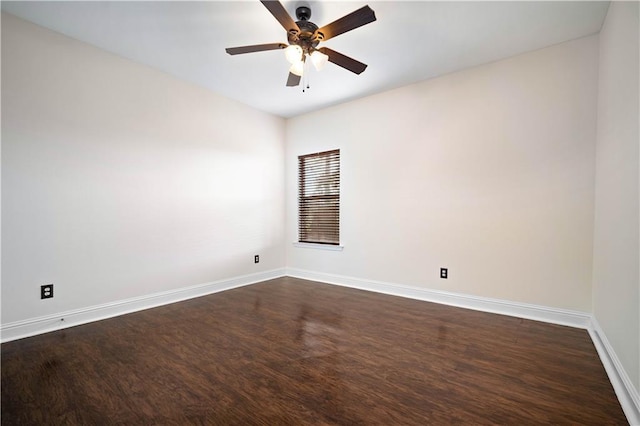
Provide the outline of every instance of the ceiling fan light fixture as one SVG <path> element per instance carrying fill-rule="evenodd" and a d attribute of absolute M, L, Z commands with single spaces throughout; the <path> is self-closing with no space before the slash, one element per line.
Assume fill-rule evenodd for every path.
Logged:
<path fill-rule="evenodd" d="M 289 72 L 293 74 L 298 76 L 302 76 L 304 71 L 304 62 L 303 60 L 299 60 L 298 62 L 293 63 L 292 67 L 291 65 Z"/>
<path fill-rule="evenodd" d="M 292 64 L 294 64 L 302 60 L 303 51 L 301 47 L 293 44 L 288 46 L 285 50 L 285 56 L 288 62 Z"/>
<path fill-rule="evenodd" d="M 316 70 L 319 71 L 325 66 L 329 59 L 328 55 L 324 54 L 318 50 L 314 50 L 310 56 L 312 62 Z"/>

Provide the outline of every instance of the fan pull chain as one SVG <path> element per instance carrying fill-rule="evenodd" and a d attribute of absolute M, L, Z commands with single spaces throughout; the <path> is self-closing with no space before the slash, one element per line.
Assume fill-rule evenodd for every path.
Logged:
<path fill-rule="evenodd" d="M 307 60 L 306 62 L 305 60 L 304 66 L 304 70 L 302 80 L 303 93 L 307 93 L 310 88 L 309 81 L 309 75 L 310 67 Z"/>
<path fill-rule="evenodd" d="M 308 76 L 308 72 L 307 61 L 305 61 L 304 66 L 304 71 L 302 79 L 302 92 L 304 93 L 306 92 L 306 88 Z"/>

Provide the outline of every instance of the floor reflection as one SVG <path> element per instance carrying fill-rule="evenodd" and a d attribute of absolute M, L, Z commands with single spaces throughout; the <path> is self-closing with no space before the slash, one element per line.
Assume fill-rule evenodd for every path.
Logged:
<path fill-rule="evenodd" d="M 300 373 L 299 378 L 307 385 L 304 392 L 299 395 L 304 405 L 316 412 L 322 412 L 326 418 L 337 421 L 348 417 L 346 411 L 352 397 L 350 390 L 345 386 L 344 379 L 348 380 L 350 372 L 349 362 L 343 359 L 347 344 L 345 340 L 346 336 L 342 327 L 342 316 L 336 313 L 324 310 L 317 310 L 308 305 L 302 305 L 297 320 L 297 331 L 296 340 L 300 345 L 300 359 L 295 363 Z"/>
<path fill-rule="evenodd" d="M 341 349 L 341 342 L 342 332 L 340 326 L 341 317 L 333 313 L 329 314 L 317 312 L 307 305 L 303 305 L 297 320 L 298 322 L 298 331 L 297 340 L 303 343 L 302 354 L 303 358 L 318 357 L 323 357 L 338 354 Z"/>

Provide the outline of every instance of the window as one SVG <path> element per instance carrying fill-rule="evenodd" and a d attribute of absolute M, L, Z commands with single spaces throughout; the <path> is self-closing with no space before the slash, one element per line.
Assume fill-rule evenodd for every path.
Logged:
<path fill-rule="evenodd" d="M 332 150 L 298 157 L 299 163 L 299 243 L 313 243 L 335 245 L 339 245 L 339 214 L 340 192 L 340 150 Z"/>

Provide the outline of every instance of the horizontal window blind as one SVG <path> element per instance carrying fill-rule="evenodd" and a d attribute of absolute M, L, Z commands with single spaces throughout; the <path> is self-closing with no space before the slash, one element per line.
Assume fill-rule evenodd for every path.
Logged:
<path fill-rule="evenodd" d="M 340 150 L 333 150 L 314 154 L 299 156 L 299 242 L 339 245 L 339 215 L 340 193 Z"/>

